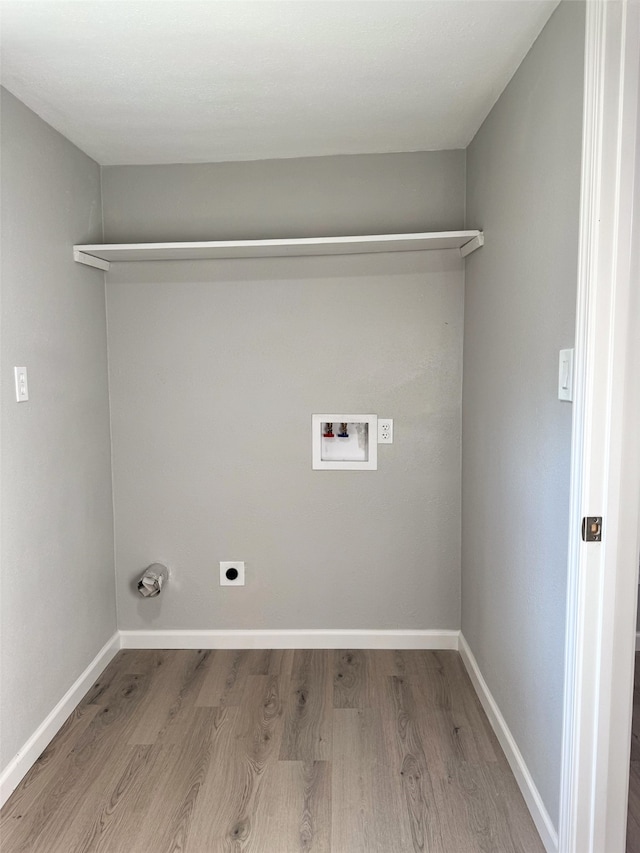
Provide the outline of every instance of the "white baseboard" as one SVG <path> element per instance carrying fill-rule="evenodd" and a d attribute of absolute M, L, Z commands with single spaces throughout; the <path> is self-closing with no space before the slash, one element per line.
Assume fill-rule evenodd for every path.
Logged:
<path fill-rule="evenodd" d="M 464 636 L 460 633 L 459 651 L 474 687 L 491 725 L 504 752 L 539 833 L 547 853 L 558 853 L 558 834 L 548 813 L 516 742 L 508 727 L 504 718 L 482 675 L 477 662 Z"/>
<path fill-rule="evenodd" d="M 459 630 L 340 630 L 319 629 L 315 630 L 186 630 L 130 631 L 124 630 L 120 632 L 121 649 L 267 649 L 271 648 L 332 649 L 348 648 L 371 649 L 458 649 Z"/>
<path fill-rule="evenodd" d="M 0 807 L 4 804 L 20 782 L 60 729 L 68 717 L 74 710 L 93 683 L 120 649 L 120 638 L 117 631 L 100 651 L 11 761 L 0 776 Z"/>

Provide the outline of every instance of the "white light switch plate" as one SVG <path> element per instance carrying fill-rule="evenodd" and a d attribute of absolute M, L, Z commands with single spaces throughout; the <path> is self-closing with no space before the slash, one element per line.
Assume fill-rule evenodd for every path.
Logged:
<path fill-rule="evenodd" d="M 559 354 L 558 391 L 558 399 L 564 401 L 573 401 L 573 371 L 574 349 L 562 349 Z"/>
<path fill-rule="evenodd" d="M 28 393 L 27 368 L 23 366 L 22 367 L 16 366 L 14 369 L 16 396 L 17 402 L 21 402 L 28 401 L 29 397 Z"/>

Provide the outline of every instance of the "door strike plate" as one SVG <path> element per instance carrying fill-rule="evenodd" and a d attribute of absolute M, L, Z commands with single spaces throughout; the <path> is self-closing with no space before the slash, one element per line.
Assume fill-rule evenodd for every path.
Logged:
<path fill-rule="evenodd" d="M 586 542 L 600 542 L 602 538 L 602 529 L 603 517 L 584 517 L 582 524 L 582 539 Z"/>

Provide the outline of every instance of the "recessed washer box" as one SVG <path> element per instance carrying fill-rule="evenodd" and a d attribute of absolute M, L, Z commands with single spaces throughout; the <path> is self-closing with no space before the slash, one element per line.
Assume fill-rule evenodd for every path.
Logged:
<path fill-rule="evenodd" d="M 312 414 L 312 466 L 314 470 L 377 470 L 377 414 L 338 414 Z"/>

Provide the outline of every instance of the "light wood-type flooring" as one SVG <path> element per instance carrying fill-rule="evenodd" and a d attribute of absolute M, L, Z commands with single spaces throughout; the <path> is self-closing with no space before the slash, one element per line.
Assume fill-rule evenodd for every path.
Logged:
<path fill-rule="evenodd" d="M 635 674 L 633 698 L 633 710 L 630 773 L 627 831 L 627 843 L 626 847 L 627 853 L 640 853 L 640 653 L 636 653 L 635 660 Z"/>
<path fill-rule="evenodd" d="M 274 651 L 120 651 L 1 810 L 1 853 L 170 853 L 216 853 L 312 851 L 338 853 L 473 853 L 542 853 L 544 847 L 456 651 Z"/>

